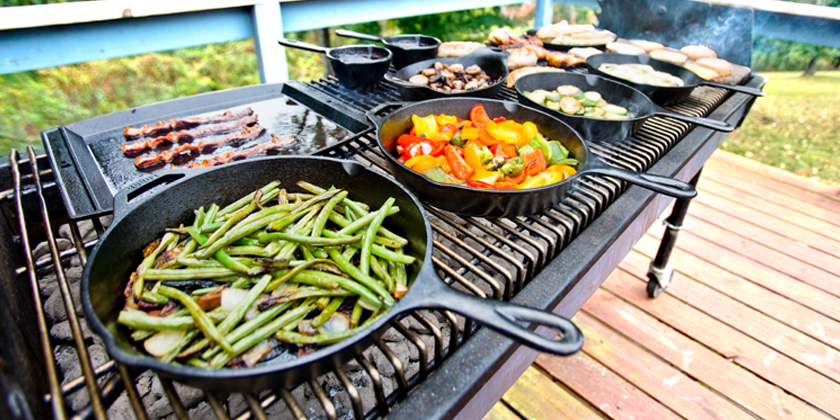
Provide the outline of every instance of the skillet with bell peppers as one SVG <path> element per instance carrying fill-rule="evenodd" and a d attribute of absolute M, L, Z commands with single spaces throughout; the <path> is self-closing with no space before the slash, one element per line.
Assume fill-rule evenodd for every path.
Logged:
<path fill-rule="evenodd" d="M 483 189 L 507 190 L 535 188 L 557 183 L 575 174 L 579 164 L 577 160 L 569 157 L 569 152 L 559 141 L 550 141 L 540 134 L 535 124 L 529 121 L 521 123 L 501 117 L 490 119 L 482 104 L 478 104 L 471 109 L 469 120 L 464 120 L 452 115 L 430 115 L 423 117 L 412 115 L 413 127 L 409 133 L 401 135 L 397 140 L 396 150 L 399 156 L 398 160 L 410 168 L 435 181 Z"/>

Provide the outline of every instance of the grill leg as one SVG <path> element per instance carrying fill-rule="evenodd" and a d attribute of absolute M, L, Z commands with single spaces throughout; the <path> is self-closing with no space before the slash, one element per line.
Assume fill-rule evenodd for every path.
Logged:
<path fill-rule="evenodd" d="M 677 199 L 671 213 L 664 223 L 666 227 L 661 243 L 656 255 L 655 259 L 651 261 L 647 275 L 648 279 L 647 290 L 649 297 L 655 298 L 662 294 L 672 280 L 674 269 L 668 265 L 669 258 L 674 247 L 680 230 L 682 228 L 685 217 L 687 213 L 690 200 L 686 199 Z M 690 184 L 696 187 L 698 181 L 703 168 L 691 179 Z"/>

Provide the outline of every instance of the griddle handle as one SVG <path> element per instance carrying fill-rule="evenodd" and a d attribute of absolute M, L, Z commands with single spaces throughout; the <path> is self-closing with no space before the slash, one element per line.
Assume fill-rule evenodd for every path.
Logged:
<path fill-rule="evenodd" d="M 390 108 L 395 107 L 400 108 L 407 105 L 409 102 L 386 102 L 378 105 L 366 112 L 366 117 L 370 120 L 380 129 L 384 122 L 390 115 L 382 117 L 378 117 L 377 115 L 384 110 Z M 390 81 L 388 78 L 389 74 L 386 74 L 386 80 Z"/>
<path fill-rule="evenodd" d="M 704 80 L 697 84 L 702 85 L 713 87 L 729 90 L 757 97 L 761 97 L 765 96 L 765 92 L 761 89 L 745 86 L 735 85 L 731 85 L 713 82 Z"/>
<path fill-rule="evenodd" d="M 372 41 L 382 43 L 387 43 L 383 38 L 371 35 L 356 32 L 342 29 L 335 30 L 336 35 L 343 37 L 353 38 L 358 39 Z"/>
<path fill-rule="evenodd" d="M 676 198 L 683 199 L 692 199 L 697 195 L 697 191 L 695 187 L 688 183 L 683 181 L 658 175 L 632 172 L 608 167 L 601 164 L 591 169 L 587 169 L 585 175 L 602 175 L 617 178 L 656 192 Z"/>
<path fill-rule="evenodd" d="M 700 126 L 722 132 L 733 132 L 737 127 L 725 122 L 707 118 L 695 117 L 674 112 L 661 107 L 657 106 L 655 112 L 651 115 L 670 118 Z"/>

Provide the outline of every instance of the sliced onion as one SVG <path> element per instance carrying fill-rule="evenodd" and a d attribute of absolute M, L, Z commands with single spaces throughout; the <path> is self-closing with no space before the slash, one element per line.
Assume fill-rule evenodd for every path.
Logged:
<path fill-rule="evenodd" d="M 358 301 L 360 306 L 366 310 L 371 311 L 375 311 L 379 308 L 378 307 L 373 305 L 373 304 L 363 297 L 359 297 Z"/>
<path fill-rule="evenodd" d="M 245 321 L 247 321 L 255 317 L 260 313 L 259 309 L 259 305 L 261 304 L 271 297 L 267 294 L 264 293 L 259 295 L 252 305 L 250 306 L 243 317 Z"/>
<path fill-rule="evenodd" d="M 144 341 L 144 347 L 148 353 L 156 357 L 162 357 L 174 349 L 179 345 L 186 333 L 186 330 L 164 330 L 156 333 Z"/>
<path fill-rule="evenodd" d="M 300 333 L 306 335 L 315 335 L 319 332 L 311 326 L 312 320 L 306 319 L 299 321 L 297 328 Z"/>
<path fill-rule="evenodd" d="M 275 298 L 279 297 L 285 293 L 287 289 L 286 283 L 284 283 L 279 285 L 272 291 L 271 296 Z"/>
<path fill-rule="evenodd" d="M 248 291 L 243 289 L 231 288 L 225 288 L 221 293 L 221 306 L 220 304 L 221 311 L 229 312 L 234 310 L 239 304 L 243 300 L 247 297 Z"/>
<path fill-rule="evenodd" d="M 263 340 L 254 346 L 242 355 L 242 360 L 247 367 L 252 367 L 258 363 L 264 356 L 272 351 L 280 342 L 270 336 L 269 338 Z"/>
<path fill-rule="evenodd" d="M 335 312 L 330 317 L 318 330 L 321 333 L 333 333 L 347 331 L 350 327 L 350 323 L 351 321 L 349 317 L 343 313 Z"/>

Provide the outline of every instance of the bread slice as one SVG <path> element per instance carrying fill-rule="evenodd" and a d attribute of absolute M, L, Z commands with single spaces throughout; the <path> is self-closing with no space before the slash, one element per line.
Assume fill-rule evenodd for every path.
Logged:
<path fill-rule="evenodd" d="M 732 64 L 725 60 L 717 58 L 703 58 L 696 61 L 697 65 L 710 69 L 717 73 L 721 77 L 726 77 L 732 74 L 733 70 Z"/>
<path fill-rule="evenodd" d="M 661 50 L 654 50 L 649 53 L 650 57 L 659 60 L 670 62 L 677 65 L 684 65 L 687 59 L 687 56 L 681 53 L 675 51 Z"/>
<path fill-rule="evenodd" d="M 717 58 L 717 54 L 709 48 L 704 46 L 685 46 L 679 51 L 684 54 L 691 60 L 696 61 L 703 58 Z"/>
<path fill-rule="evenodd" d="M 661 50 L 665 48 L 662 44 L 654 42 L 642 40 L 631 40 L 630 43 L 635 46 L 641 48 L 647 52 L 650 53 L 654 51 Z"/>
<path fill-rule="evenodd" d="M 620 54 L 633 55 L 641 55 L 645 54 L 645 50 L 641 48 L 625 43 L 612 42 L 608 44 L 607 43 L 606 47 L 608 51 Z"/>
<path fill-rule="evenodd" d="M 442 58 L 447 57 L 458 57 L 470 54 L 477 48 L 485 47 L 485 45 L 477 42 L 444 42 L 439 45 L 437 56 Z"/>
<path fill-rule="evenodd" d="M 703 79 L 708 80 L 715 79 L 721 76 L 713 70 L 699 65 L 694 63 L 684 64 L 684 68 L 693 72 Z"/>

